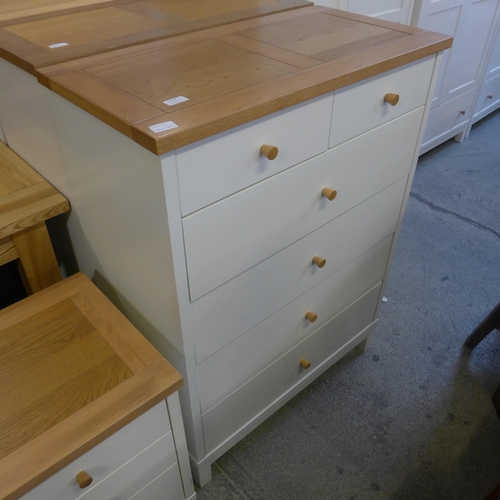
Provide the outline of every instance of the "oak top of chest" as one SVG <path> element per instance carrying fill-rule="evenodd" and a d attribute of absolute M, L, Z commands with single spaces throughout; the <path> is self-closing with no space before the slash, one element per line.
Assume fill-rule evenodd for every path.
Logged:
<path fill-rule="evenodd" d="M 56 0 L 8 0 L 0 2 L 0 55 L 12 63 L 33 74 L 34 69 L 108 51 L 217 26 L 311 5 L 310 0 L 99 0 L 76 0 L 72 1 Z"/>
<path fill-rule="evenodd" d="M 327 8 L 314 6 L 231 24 L 64 63 L 36 70 L 39 82 L 126 135 L 152 152 L 159 155 L 294 105 L 436 53 L 451 46 L 452 40 L 449 36 Z"/>
<path fill-rule="evenodd" d="M 114 307 L 84 274 L 79 273 L 0 311 L 0 395 L 2 399 L 0 410 L 0 499 L 16 499 L 182 386 L 182 377 Z"/>

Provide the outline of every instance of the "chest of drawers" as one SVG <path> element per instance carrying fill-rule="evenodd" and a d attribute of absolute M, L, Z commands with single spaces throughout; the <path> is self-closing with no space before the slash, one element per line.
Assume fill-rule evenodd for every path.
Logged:
<path fill-rule="evenodd" d="M 73 207 L 67 225 L 76 262 L 182 374 L 186 383 L 180 393 L 192 468 L 196 481 L 203 486 L 210 478 L 211 463 L 352 348 L 369 346 L 413 172 L 436 74 L 437 54 L 451 42 L 437 34 L 321 8 L 306 8 L 155 44 L 138 57 L 136 52 L 116 51 L 113 65 L 101 65 L 93 58 L 40 70 L 39 81 L 49 88 L 45 94 L 64 161 L 62 180 Z M 173 64 L 167 91 L 165 76 L 133 78 L 147 57 L 155 71 L 154 57 Z M 80 72 L 93 73 L 98 90 L 93 97 L 77 77 Z M 167 109 L 158 102 L 182 90 L 184 98 L 176 109 Z M 218 55 L 201 59 L 197 47 L 203 46 L 207 37 Z M 162 115 L 147 115 L 152 105 L 163 111 Z M 221 61 L 233 60 L 225 77 Z M 108 100 L 110 88 L 116 90 L 117 100 Z M 167 59 L 182 52 L 183 58 Z"/>

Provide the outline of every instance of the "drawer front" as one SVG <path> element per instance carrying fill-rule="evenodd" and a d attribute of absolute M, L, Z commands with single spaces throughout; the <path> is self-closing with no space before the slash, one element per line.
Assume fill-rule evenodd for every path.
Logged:
<path fill-rule="evenodd" d="M 416 137 L 421 123 L 423 107 L 316 157 L 183 219 L 184 238 L 191 300 L 195 300 L 238 275 L 345 212 L 404 176 L 410 171 L 416 146 Z M 330 187 L 339 193 L 331 202 L 321 194 L 324 187 Z"/>
<path fill-rule="evenodd" d="M 86 471 L 94 478 L 92 488 L 99 484 L 113 472 L 170 431 L 170 425 L 167 411 L 166 403 L 163 401 L 124 427 L 59 471 L 22 497 L 22 500 L 37 500 L 48 498 L 71 500 L 78 498 L 86 491 L 77 486 L 76 475 L 82 470 Z"/>
<path fill-rule="evenodd" d="M 425 148 L 428 143 L 437 139 L 441 136 L 449 133 L 455 129 L 458 131 L 465 126 L 470 117 L 471 109 L 476 91 L 470 91 L 443 104 L 437 106 L 431 109 L 424 134 L 422 148 Z"/>
<path fill-rule="evenodd" d="M 206 412 L 294 346 L 326 323 L 383 279 L 392 240 L 390 236 L 299 297 L 207 359 L 197 367 L 202 414 Z M 318 316 L 314 322 L 310 322 L 305 315 L 309 310 Z"/>
<path fill-rule="evenodd" d="M 473 122 L 474 122 L 496 109 L 500 106 L 500 75 L 485 82 L 479 92 L 474 113 Z"/>
<path fill-rule="evenodd" d="M 181 149 L 176 156 L 181 208 L 182 215 L 188 214 L 323 152 L 328 148 L 329 134 L 333 96 L 330 94 L 236 128 L 230 131 Z M 278 147 L 278 156 L 271 161 L 260 152 L 261 146 L 266 144 Z"/>
<path fill-rule="evenodd" d="M 357 344 L 356 337 L 372 323 L 378 301 L 381 285 L 371 290 L 317 331 L 281 357 L 202 416 L 207 454 L 212 452 L 235 433 L 250 422 L 267 408 L 307 378 L 311 381 L 329 365 L 328 360 L 336 359 L 335 355 L 344 347 L 350 349 Z M 304 370 L 299 364 L 303 358 L 312 363 L 308 370 Z M 324 362 L 327 366 L 321 366 Z"/>
<path fill-rule="evenodd" d="M 169 468 L 173 466 L 177 469 L 177 473 L 180 477 L 180 474 L 176 460 L 176 456 L 172 433 L 171 432 L 161 438 L 149 447 L 94 487 L 87 490 L 78 498 L 82 500 L 127 500 L 133 495 L 146 486 L 157 477 Z M 159 495 L 158 500 L 166 498 Z"/>
<path fill-rule="evenodd" d="M 313 286 L 318 283 L 391 234 L 395 231 L 406 186 L 406 178 L 404 178 L 302 239 L 201 298 L 192 305 L 194 318 L 196 359 L 198 363 L 207 358 Z M 313 256 L 319 256 L 327 261 L 321 269 L 312 263 Z"/>
<path fill-rule="evenodd" d="M 432 56 L 426 59 L 421 60 L 345 88 L 335 92 L 330 141 L 330 148 L 343 142 L 419 107 L 425 104 L 436 57 Z M 384 100 L 385 94 L 399 94 L 399 102 L 393 106 Z"/>
<path fill-rule="evenodd" d="M 179 471 L 177 463 L 161 474 L 145 487 L 128 499 L 130 500 L 184 500 L 185 498 Z"/>

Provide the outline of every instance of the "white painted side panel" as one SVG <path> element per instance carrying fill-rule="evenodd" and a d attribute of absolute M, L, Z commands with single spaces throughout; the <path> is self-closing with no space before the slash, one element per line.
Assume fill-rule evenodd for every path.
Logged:
<path fill-rule="evenodd" d="M 191 299 L 193 301 L 236 276 L 326 223 L 408 173 L 411 167 L 423 112 L 421 108 L 323 154 L 183 219 L 183 224 Z M 337 196 L 332 202 L 321 196 L 323 187 L 330 187 L 339 191 Z M 387 156 L 387 137 L 391 137 L 391 154 Z"/>

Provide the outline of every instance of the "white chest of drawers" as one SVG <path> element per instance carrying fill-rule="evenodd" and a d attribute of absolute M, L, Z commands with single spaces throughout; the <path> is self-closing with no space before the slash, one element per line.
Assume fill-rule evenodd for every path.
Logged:
<path fill-rule="evenodd" d="M 105 291 L 111 282 L 110 294 L 149 338 L 184 375 L 187 389 L 181 393 L 194 476 L 201 485 L 209 481 L 211 463 L 354 346 L 370 344 L 378 307 L 416 160 L 436 59 L 435 55 L 328 95 L 313 100 L 158 158 L 55 94 L 47 93 L 68 171 L 68 185 L 73 185 L 72 207 L 77 216 L 68 221 L 80 269 L 86 270 Z M 266 160 L 255 153 L 263 143 L 274 142 L 272 122 L 279 122 L 279 134 L 293 138 L 288 141 L 275 138 L 282 162 Z M 385 93 L 401 93 L 400 107 L 383 102 Z M 332 202 L 321 194 L 326 186 L 338 192 Z M 349 120 L 349 137 L 341 137 L 343 120 Z M 316 256 L 327 261 L 321 268 L 312 261 Z M 239 169 L 245 170 L 245 176 L 232 174 Z M 196 182 L 188 180 L 193 168 Z M 294 156 L 287 154 L 287 147 L 294 148 Z M 365 101 L 356 109 L 360 94 Z M 312 130 L 316 136 L 310 141 L 307 135 Z M 99 216 L 112 213 L 110 220 Z M 228 160 L 226 150 L 235 157 Z"/>
<path fill-rule="evenodd" d="M 175 119 L 181 133 L 191 125 L 194 139 L 175 145 L 147 135 L 153 117 L 132 124 L 97 92 L 74 100 L 91 114 L 70 102 L 82 90 L 71 87 L 79 75 L 57 78 L 61 68 L 48 68 L 43 81 L 65 97 L 44 89 L 48 112 L 64 165 L 57 173 L 43 172 L 71 201 L 72 212 L 67 225 L 76 262 L 185 378 L 180 395 L 193 474 L 200 486 L 209 481 L 214 461 L 353 347 L 369 345 L 412 178 L 436 76 L 437 44 L 446 49 L 443 36 L 319 8 L 301 12 L 192 36 L 214 36 L 223 52 L 225 46 L 245 47 L 252 59 L 260 51 L 263 73 L 280 59 L 279 74 L 269 81 L 253 83 L 246 73 L 243 79 L 249 87 L 228 94 L 223 78 L 216 97 L 158 118 L 155 123 Z M 317 55 L 304 40 L 315 36 L 319 25 L 327 38 Z M 259 153 L 263 144 L 278 147 L 278 156 L 271 161 Z M 272 39 L 279 29 L 296 37 L 298 45 Z M 163 153 L 166 142 L 170 151 L 157 156 L 141 146 L 141 139 L 154 146 L 150 150 Z M 388 94 L 400 95 L 394 106 L 384 100 Z M 337 37 L 339 26 L 357 36 Z M 197 123 L 200 108 L 210 117 Z M 192 55 L 199 73 L 204 61 Z M 130 107 L 144 109 L 135 96 Z M 225 116 L 220 116 L 218 106 L 226 103 Z M 118 104 L 127 98 L 120 89 Z M 290 76 L 281 74 L 286 63 Z"/>

